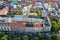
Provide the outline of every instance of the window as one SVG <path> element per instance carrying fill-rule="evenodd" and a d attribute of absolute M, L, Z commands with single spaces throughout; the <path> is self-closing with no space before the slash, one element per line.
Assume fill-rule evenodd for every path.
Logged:
<path fill-rule="evenodd" d="M 0 26 L 4 26 L 1 24 L 0 22 Z"/>
<path fill-rule="evenodd" d="M 6 23 L 2 23 L 4 24 L 0 24 L 0 25 L 4 26 L 8 26 L 8 24 Z"/>
<path fill-rule="evenodd" d="M 7 22 L 5 25 L 5 26 L 9 26 Z"/>

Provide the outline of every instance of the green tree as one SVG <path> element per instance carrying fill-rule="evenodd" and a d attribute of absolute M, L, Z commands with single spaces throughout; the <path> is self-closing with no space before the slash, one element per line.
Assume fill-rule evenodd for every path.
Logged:
<path fill-rule="evenodd" d="M 42 34 L 42 39 L 40 40 L 51 40 L 50 37 L 50 35 L 48 34 Z"/>
<path fill-rule="evenodd" d="M 39 40 L 39 38 L 37 37 L 35 37 L 34 40 Z"/>
<path fill-rule="evenodd" d="M 27 35 L 23 35 L 22 38 L 22 40 L 29 40 L 29 39 Z"/>
<path fill-rule="evenodd" d="M 4 35 L 4 37 L 8 39 L 8 35 Z"/>
<path fill-rule="evenodd" d="M 15 12 L 8 12 L 7 15 L 15 15 Z"/>
<path fill-rule="evenodd" d="M 57 23 L 55 22 L 57 21 L 52 21 L 51 23 L 52 25 L 55 29 L 55 34 L 57 32 L 59 27 Z"/>
<path fill-rule="evenodd" d="M 59 20 L 53 17 L 51 21 L 55 21 L 57 24 L 58 21 Z"/>
<path fill-rule="evenodd" d="M 4 32 L 0 32 L 0 40 L 1 38 L 2 37 L 6 34 Z"/>
<path fill-rule="evenodd" d="M 59 26 L 58 30 L 60 30 L 60 19 L 58 22 L 58 28 Z"/>
<path fill-rule="evenodd" d="M 57 35 L 56 34 L 52 34 L 51 36 L 51 40 L 57 40 Z"/>
<path fill-rule="evenodd" d="M 46 37 L 45 34 L 42 34 L 42 39 L 40 40 L 46 40 L 45 37 Z"/>
<path fill-rule="evenodd" d="M 46 34 L 45 39 L 47 40 L 51 40 L 50 35 L 48 34 Z"/>
<path fill-rule="evenodd" d="M 39 34 L 37 35 L 39 39 L 40 40 L 42 40 L 42 34 L 41 33 L 37 33 Z"/>
<path fill-rule="evenodd" d="M 8 39 L 9 40 L 13 40 L 14 36 L 14 34 L 15 33 L 11 32 L 7 35 L 9 36 Z"/>
<path fill-rule="evenodd" d="M 2 37 L 1 40 L 8 40 L 4 37 Z"/>
<path fill-rule="evenodd" d="M 21 40 L 21 37 L 18 37 L 17 40 Z"/>
<path fill-rule="evenodd" d="M 4 35 L 1 39 L 2 40 L 8 40 L 8 35 Z"/>
<path fill-rule="evenodd" d="M 33 37 L 31 33 L 29 35 L 28 33 L 29 40 L 33 40 Z"/>

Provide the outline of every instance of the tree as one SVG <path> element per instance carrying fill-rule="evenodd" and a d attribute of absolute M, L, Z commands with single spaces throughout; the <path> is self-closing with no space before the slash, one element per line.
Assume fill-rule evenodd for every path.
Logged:
<path fill-rule="evenodd" d="M 41 10 L 39 9 L 37 9 L 36 12 L 38 15 L 39 16 L 41 16 Z"/>
<path fill-rule="evenodd" d="M 54 28 L 55 28 L 55 34 L 58 30 L 58 28 L 59 28 L 57 23 L 55 22 L 57 21 L 52 21 L 51 23 Z"/>
<path fill-rule="evenodd" d="M 28 33 L 29 40 L 33 40 L 33 38 L 31 37 L 33 37 L 31 33 L 29 35 Z"/>
<path fill-rule="evenodd" d="M 58 30 L 60 30 L 60 19 L 58 22 L 58 28 L 59 26 Z"/>
<path fill-rule="evenodd" d="M 39 38 L 37 37 L 35 37 L 34 40 L 39 40 Z"/>
<path fill-rule="evenodd" d="M 16 11 L 15 14 L 16 15 L 22 15 L 24 14 L 20 11 Z"/>
<path fill-rule="evenodd" d="M 15 15 L 15 12 L 8 12 L 7 15 Z"/>
<path fill-rule="evenodd" d="M 35 9 L 31 9 L 30 12 L 32 13 L 36 13 L 37 9 L 36 11 L 36 7 Z"/>
<path fill-rule="evenodd" d="M 30 11 L 32 14 L 34 10 L 32 9 Z"/>
<path fill-rule="evenodd" d="M 0 32 L 0 40 L 1 38 L 2 37 L 6 34 L 4 32 Z"/>
<path fill-rule="evenodd" d="M 47 40 L 51 40 L 50 35 L 48 34 L 46 34 L 45 39 Z"/>
<path fill-rule="evenodd" d="M 51 28 L 51 34 L 53 34 L 55 30 L 55 27 L 53 25 Z"/>
<path fill-rule="evenodd" d="M 2 40 L 8 40 L 8 35 L 4 35 L 1 39 Z"/>
<path fill-rule="evenodd" d="M 13 40 L 14 34 L 15 33 L 11 32 L 7 35 L 9 36 L 8 39 L 9 40 Z"/>
<path fill-rule="evenodd" d="M 8 35 L 4 35 L 4 37 L 8 39 Z"/>
<path fill-rule="evenodd" d="M 60 35 L 57 35 L 57 40 L 60 40 Z"/>
<path fill-rule="evenodd" d="M 39 34 L 37 35 L 39 39 L 40 40 L 42 40 L 42 34 L 41 33 L 37 33 Z"/>
<path fill-rule="evenodd" d="M 57 40 L 57 38 L 56 34 L 52 34 L 51 36 L 51 40 Z"/>
<path fill-rule="evenodd" d="M 23 35 L 22 38 L 22 40 L 29 40 L 29 39 L 27 35 Z"/>
<path fill-rule="evenodd" d="M 51 40 L 50 36 L 47 32 L 47 34 L 42 34 L 41 37 L 42 35 L 41 39 L 38 40 Z"/>
<path fill-rule="evenodd" d="M 58 20 L 57 19 L 53 17 L 51 21 L 55 21 L 57 24 Z"/>
<path fill-rule="evenodd" d="M 1 40 L 8 40 L 4 37 L 2 37 Z"/>
<path fill-rule="evenodd" d="M 17 40 L 21 40 L 21 37 L 18 37 Z"/>

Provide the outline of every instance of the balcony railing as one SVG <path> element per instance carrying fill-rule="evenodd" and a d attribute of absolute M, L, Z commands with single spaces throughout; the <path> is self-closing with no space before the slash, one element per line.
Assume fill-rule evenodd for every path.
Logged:
<path fill-rule="evenodd" d="M 38 28 L 30 27 L 0 27 L 0 31 L 11 31 L 16 32 L 14 31 L 18 32 L 16 31 L 21 32 L 33 32 L 31 33 L 40 32 L 46 32 L 50 31 L 51 27 L 42 27 Z"/>

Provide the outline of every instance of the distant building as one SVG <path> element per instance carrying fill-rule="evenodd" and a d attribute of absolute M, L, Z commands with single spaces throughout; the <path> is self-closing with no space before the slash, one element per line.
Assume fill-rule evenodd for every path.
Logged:
<path fill-rule="evenodd" d="M 23 2 L 27 2 L 27 5 L 31 4 L 34 5 L 37 0 L 21 0 L 22 4 Z"/>
<path fill-rule="evenodd" d="M 6 8 L 0 9 L 0 15 L 6 15 L 8 13 L 9 9 L 9 7 L 4 7 Z"/>

